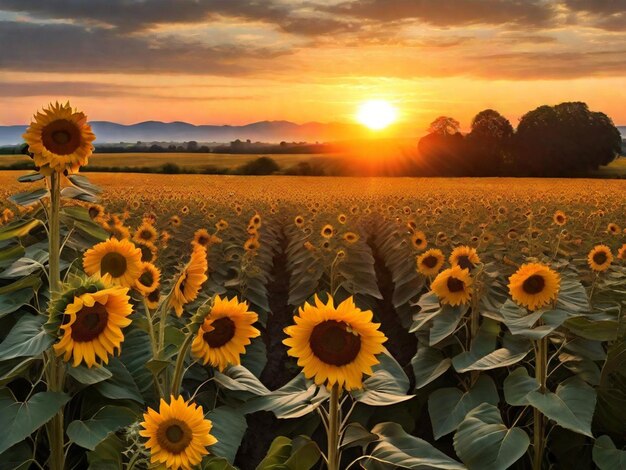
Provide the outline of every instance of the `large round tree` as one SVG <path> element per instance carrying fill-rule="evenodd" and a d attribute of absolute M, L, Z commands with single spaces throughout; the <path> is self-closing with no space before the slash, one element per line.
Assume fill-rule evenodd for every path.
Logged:
<path fill-rule="evenodd" d="M 584 102 L 566 102 L 555 106 L 541 106 L 523 116 L 519 123 L 515 137 L 515 165 L 518 172 L 535 176 L 553 176 L 579 174 L 609 163 L 617 157 L 621 150 L 621 135 L 610 118 L 603 113 L 590 111 Z"/>

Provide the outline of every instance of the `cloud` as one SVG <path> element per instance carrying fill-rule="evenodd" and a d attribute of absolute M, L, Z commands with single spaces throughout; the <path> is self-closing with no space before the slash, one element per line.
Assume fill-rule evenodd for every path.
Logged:
<path fill-rule="evenodd" d="M 380 22 L 396 21 L 410 19 L 418 20 L 424 23 L 440 26 L 455 26 L 481 24 L 499 25 L 506 24 L 515 24 L 530 27 L 538 27 L 547 25 L 556 15 L 552 4 L 544 1 L 534 0 L 467 0 L 461 1 L 451 0 L 360 0 L 358 1 L 348 1 L 327 7 L 320 7 L 325 11 L 357 18 Z"/>
<path fill-rule="evenodd" d="M 257 48 L 234 44 L 211 46 L 180 41 L 170 37 L 164 38 L 148 35 L 121 35 L 109 29 L 68 24 L 41 24 L 5 21 L 0 23 L 0 42 L 3 46 L 3 51 L 0 55 L 0 69 L 25 71 L 58 72 L 147 73 L 166 73 L 232 75 L 244 75 L 263 68 L 262 64 L 269 59 L 291 53 L 285 49 Z"/>

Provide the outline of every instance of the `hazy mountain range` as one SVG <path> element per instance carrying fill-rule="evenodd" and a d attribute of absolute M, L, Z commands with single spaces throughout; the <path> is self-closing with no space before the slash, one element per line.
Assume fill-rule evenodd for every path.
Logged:
<path fill-rule="evenodd" d="M 91 125 L 97 137 L 96 144 L 127 142 L 182 142 L 189 141 L 226 143 L 237 139 L 276 143 L 283 141 L 329 142 L 362 136 L 366 131 L 362 126 L 355 124 L 327 123 L 312 122 L 301 124 L 285 121 L 262 121 L 239 126 L 225 125 L 195 125 L 184 122 L 172 122 L 148 121 L 130 125 L 125 125 L 107 121 L 91 121 Z M 22 125 L 0 127 L 0 145 L 14 145 L 22 142 L 22 135 L 28 126 Z M 617 127 L 626 139 L 626 126 Z"/>
<path fill-rule="evenodd" d="M 226 143 L 237 139 L 276 143 L 283 141 L 293 141 L 320 142 L 344 139 L 348 136 L 353 136 L 363 132 L 363 127 L 355 124 L 325 123 L 310 122 L 303 124 L 297 124 L 287 121 L 262 121 L 240 126 L 222 125 L 195 125 L 184 122 L 173 122 L 167 123 L 156 121 L 148 121 L 130 125 L 125 125 L 107 121 L 91 121 L 91 126 L 97 137 L 95 144 L 127 142 L 133 143 L 138 141 L 147 142 L 180 142 L 189 141 Z M 22 135 L 25 131 L 27 126 L 0 126 L 0 145 L 14 145 L 22 142 Z"/>

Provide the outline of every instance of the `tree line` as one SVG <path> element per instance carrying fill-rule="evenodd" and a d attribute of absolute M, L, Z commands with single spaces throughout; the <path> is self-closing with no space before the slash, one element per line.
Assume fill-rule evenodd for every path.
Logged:
<path fill-rule="evenodd" d="M 556 176 L 581 175 L 609 163 L 619 156 L 622 151 L 622 139 L 619 131 L 608 116 L 601 112 L 590 111 L 585 102 L 565 102 L 554 106 L 541 106 L 525 114 L 515 129 L 505 117 L 493 109 L 487 109 L 478 113 L 472 121 L 470 133 L 462 135 L 459 122 L 451 117 L 441 116 L 434 120 L 428 130 L 428 134 L 418 141 L 419 156 L 415 159 L 413 173 L 423 175 L 466 176 Z"/>

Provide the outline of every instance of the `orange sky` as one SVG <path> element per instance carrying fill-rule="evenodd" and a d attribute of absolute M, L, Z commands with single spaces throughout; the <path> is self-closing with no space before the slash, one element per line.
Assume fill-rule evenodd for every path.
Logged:
<path fill-rule="evenodd" d="M 493 0 L 435 0 L 300 1 L 270 0 L 263 2 L 224 0 L 155 0 L 134 3 L 117 0 L 66 1 L 0 0 L 0 44 L 6 45 L 0 57 L 0 125 L 25 124 L 35 110 L 51 99 L 69 99 L 92 119 L 131 123 L 147 120 L 184 121 L 199 124 L 240 124 L 263 120 L 352 122 L 358 104 L 369 99 L 387 99 L 401 112 L 398 127 L 404 135 L 420 135 L 434 118 L 443 114 L 455 117 L 466 130 L 477 111 L 494 107 L 516 124 L 520 116 L 539 105 L 570 101 L 586 101 L 591 109 L 606 112 L 618 125 L 626 123 L 626 14 L 613 3 L 588 0 L 539 1 Z"/>

